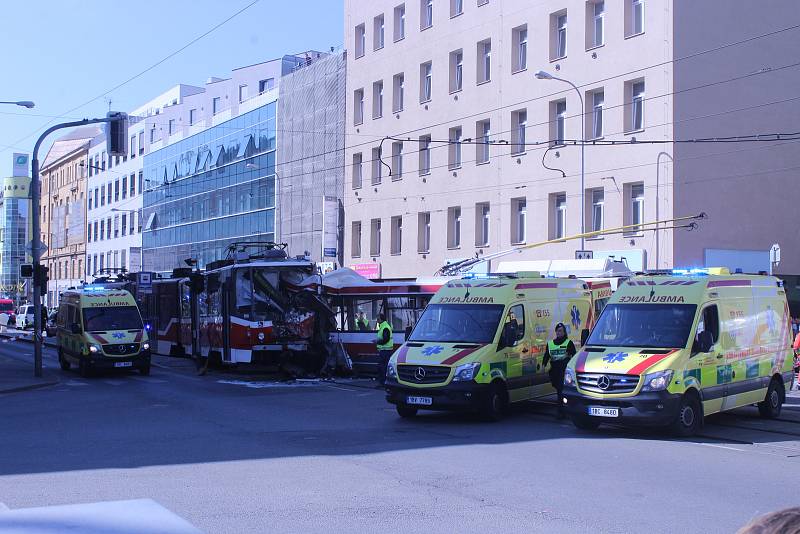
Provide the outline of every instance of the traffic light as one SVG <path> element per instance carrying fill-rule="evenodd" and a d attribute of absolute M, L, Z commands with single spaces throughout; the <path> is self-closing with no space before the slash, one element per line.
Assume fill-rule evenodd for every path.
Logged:
<path fill-rule="evenodd" d="M 38 268 L 34 270 L 33 275 L 34 282 L 41 287 L 46 287 L 49 280 L 48 274 L 49 272 L 49 268 L 43 265 L 38 265 Z"/>
<path fill-rule="evenodd" d="M 21 264 L 19 268 L 20 278 L 27 279 L 33 278 L 33 264 Z"/>
<path fill-rule="evenodd" d="M 108 112 L 107 117 L 110 121 L 105 123 L 105 133 L 107 145 L 107 151 L 109 156 L 128 156 L 128 125 L 129 123 L 127 114 L 122 112 Z"/>

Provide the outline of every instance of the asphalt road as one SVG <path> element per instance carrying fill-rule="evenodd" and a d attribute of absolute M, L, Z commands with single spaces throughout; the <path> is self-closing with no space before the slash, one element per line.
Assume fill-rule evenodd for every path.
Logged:
<path fill-rule="evenodd" d="M 677 532 L 734 532 L 755 515 L 798 504 L 797 489 L 800 484 L 800 398 L 791 398 L 780 421 L 764 422 L 752 407 L 710 419 L 701 437 L 682 441 L 659 433 L 610 428 L 586 434 L 555 418 L 552 403 L 531 403 L 517 408 L 506 420 L 491 425 L 463 415 L 427 414 L 412 421 L 400 420 L 378 390 L 357 382 L 275 385 L 257 377 L 215 373 L 198 378 L 187 361 L 159 357 L 151 376 L 113 374 L 84 379 L 71 372 L 64 374 L 60 386 L 0 396 L 0 501 L 11 508 L 150 498 L 207 532 Z M 29 359 L 30 346 L 17 342 L 0 344 L 1 353 Z M 45 366 L 57 366 L 52 350 L 47 349 Z"/>

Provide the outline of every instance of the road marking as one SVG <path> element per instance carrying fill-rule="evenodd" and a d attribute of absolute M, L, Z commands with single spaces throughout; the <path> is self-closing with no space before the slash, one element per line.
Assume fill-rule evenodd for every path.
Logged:
<path fill-rule="evenodd" d="M 284 388 L 298 388 L 303 387 L 318 386 L 319 382 L 304 382 L 294 383 L 278 382 L 256 381 L 251 382 L 239 380 L 217 380 L 217 383 L 224 384 L 242 386 L 252 389 Z"/>
<path fill-rule="evenodd" d="M 716 444 L 704 443 L 699 443 L 699 445 L 716 448 L 718 448 L 736 451 L 741 452 L 748 452 L 747 450 L 734 447 Z"/>

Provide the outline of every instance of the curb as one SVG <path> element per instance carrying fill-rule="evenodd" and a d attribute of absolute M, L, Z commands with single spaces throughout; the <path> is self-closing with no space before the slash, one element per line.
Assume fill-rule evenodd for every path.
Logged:
<path fill-rule="evenodd" d="M 0 395 L 20 392 L 39 389 L 56 385 L 57 385 L 61 382 L 58 380 L 48 382 L 16 387 L 5 389 L 0 389 Z"/>

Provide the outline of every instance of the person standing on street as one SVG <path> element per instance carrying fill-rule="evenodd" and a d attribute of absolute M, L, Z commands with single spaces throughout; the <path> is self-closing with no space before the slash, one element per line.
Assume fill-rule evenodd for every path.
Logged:
<path fill-rule="evenodd" d="M 559 419 L 564 418 L 563 401 L 563 383 L 565 370 L 569 361 L 576 353 L 576 349 L 574 344 L 567 336 L 566 329 L 563 323 L 558 323 L 555 328 L 555 338 L 548 342 L 543 361 L 543 367 L 547 366 L 549 360 L 551 363 L 549 374 L 551 383 L 557 392 L 558 414 Z"/>
<path fill-rule="evenodd" d="M 360 311 L 356 319 L 356 325 L 358 330 L 363 332 L 368 331 L 369 327 L 369 322 L 365 315 L 363 311 Z"/>
<path fill-rule="evenodd" d="M 394 344 L 393 341 L 393 334 L 391 325 L 387 322 L 384 314 L 380 313 L 378 316 L 377 336 L 376 343 L 379 356 L 379 367 L 378 371 L 379 375 L 378 380 L 381 385 L 385 384 L 386 374 L 388 363 L 393 351 Z"/>

